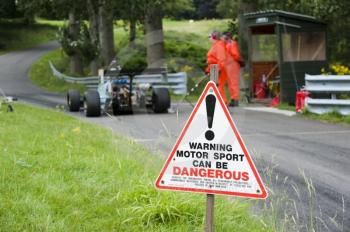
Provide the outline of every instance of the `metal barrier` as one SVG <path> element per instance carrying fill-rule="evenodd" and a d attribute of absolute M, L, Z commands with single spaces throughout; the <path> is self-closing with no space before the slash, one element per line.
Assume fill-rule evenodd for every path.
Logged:
<path fill-rule="evenodd" d="M 136 83 L 149 83 L 153 85 L 151 86 L 158 87 L 165 87 L 171 89 L 174 94 L 179 95 L 183 95 L 187 94 L 187 76 L 186 72 L 180 72 L 178 73 L 169 73 L 164 76 L 160 74 L 149 74 L 135 75 L 133 78 L 133 82 Z M 168 80 L 163 80 L 166 78 Z"/>
<path fill-rule="evenodd" d="M 155 87 L 162 87 L 169 88 L 174 94 L 179 95 L 183 95 L 187 94 L 187 72 L 181 72 L 177 73 L 169 73 L 165 75 L 159 74 L 149 74 L 135 75 L 133 78 L 133 84 L 145 83 L 149 83 Z M 88 77 L 71 77 L 63 74 L 58 71 L 49 60 L 49 64 L 52 71 L 53 75 L 59 79 L 65 80 L 66 82 L 73 83 L 81 84 L 85 85 L 88 89 L 96 89 L 99 83 L 100 79 L 98 76 Z M 127 78 L 130 76 L 123 76 Z"/>
<path fill-rule="evenodd" d="M 331 75 L 311 75 L 305 74 L 305 89 L 311 93 L 321 93 L 330 95 L 330 99 L 324 99 L 306 98 L 305 103 L 306 107 L 310 112 L 318 114 L 322 114 L 335 111 L 343 115 L 350 115 L 350 99 L 337 99 L 337 94 L 342 93 L 346 93 L 350 94 L 350 75 L 343 76 Z"/>
<path fill-rule="evenodd" d="M 49 61 L 49 64 L 53 74 L 56 78 L 61 79 L 67 82 L 72 83 L 80 84 L 84 85 L 88 88 L 91 89 L 95 88 L 96 89 L 99 83 L 99 78 L 98 76 L 86 77 L 71 77 L 61 73 L 55 68 L 51 61 Z"/>

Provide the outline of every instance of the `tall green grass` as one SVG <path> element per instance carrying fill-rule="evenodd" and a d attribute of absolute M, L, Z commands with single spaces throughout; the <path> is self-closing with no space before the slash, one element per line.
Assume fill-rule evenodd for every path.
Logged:
<path fill-rule="evenodd" d="M 60 48 L 55 50 L 50 52 L 43 56 L 32 65 L 29 70 L 29 77 L 32 82 L 37 85 L 47 90 L 55 92 L 64 93 L 69 89 L 72 88 L 80 90 L 81 93 L 86 89 L 85 86 L 77 84 L 68 83 L 63 80 L 56 78 L 53 74 L 51 69 L 49 65 L 50 60 L 60 72 L 68 72 L 69 64 L 69 59 Z"/>
<path fill-rule="evenodd" d="M 164 30 L 167 31 L 174 31 L 180 34 L 183 33 L 191 33 L 196 34 L 201 36 L 205 39 L 207 40 L 208 36 L 209 33 L 215 30 L 223 31 L 228 29 L 227 28 L 228 20 L 217 19 L 203 20 L 196 20 L 192 21 L 188 20 L 180 20 L 182 21 L 166 19 L 163 21 L 164 25 Z"/>
<path fill-rule="evenodd" d="M 350 124 L 350 115 L 344 116 L 337 112 L 332 112 L 319 115 L 310 112 L 306 109 L 302 114 L 303 117 L 309 118 L 315 120 L 324 121 L 322 122 L 339 123 Z"/>
<path fill-rule="evenodd" d="M 158 156 L 151 154 L 142 147 L 131 140 L 122 138 L 105 129 L 84 122 L 62 113 L 40 109 L 15 103 L 13 113 L 7 113 L 4 107 L 0 108 L 0 231 L 203 231 L 204 221 L 205 195 L 175 192 L 157 191 L 153 184 L 163 162 Z M 236 200 L 230 201 L 222 197 L 216 197 L 215 222 L 216 231 L 273 231 L 259 219 L 249 214 L 250 204 Z"/>

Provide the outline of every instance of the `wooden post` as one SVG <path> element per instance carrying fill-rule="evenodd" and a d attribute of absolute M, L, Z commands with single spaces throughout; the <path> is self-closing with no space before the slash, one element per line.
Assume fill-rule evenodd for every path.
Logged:
<path fill-rule="evenodd" d="M 206 213 L 206 223 L 205 232 L 213 232 L 214 230 L 214 205 L 215 195 L 213 194 L 207 194 L 207 198 Z"/>
<path fill-rule="evenodd" d="M 213 194 L 207 194 L 206 216 L 206 223 L 205 232 L 213 232 L 214 230 L 214 207 L 215 195 Z M 210 80 L 218 84 L 218 80 L 219 74 L 218 65 L 216 64 L 210 66 Z"/>

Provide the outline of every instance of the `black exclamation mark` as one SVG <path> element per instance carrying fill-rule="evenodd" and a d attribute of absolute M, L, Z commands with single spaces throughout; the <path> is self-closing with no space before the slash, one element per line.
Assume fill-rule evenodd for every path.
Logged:
<path fill-rule="evenodd" d="M 210 141 L 214 139 L 215 135 L 213 131 L 209 129 L 211 129 L 212 128 L 214 113 L 216 101 L 216 97 L 212 94 L 210 94 L 206 96 L 206 102 L 207 118 L 209 131 L 208 129 L 205 134 L 205 138 Z"/>

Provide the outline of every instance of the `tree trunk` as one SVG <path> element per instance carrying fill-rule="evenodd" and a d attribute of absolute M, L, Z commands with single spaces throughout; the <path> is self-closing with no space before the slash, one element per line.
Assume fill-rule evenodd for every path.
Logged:
<path fill-rule="evenodd" d="M 87 7 L 89 15 L 90 26 L 89 29 L 90 39 L 92 44 L 98 43 L 99 39 L 99 35 L 98 16 L 98 7 L 96 3 L 95 5 L 93 0 L 88 0 L 87 3 Z M 98 73 L 99 61 L 97 56 L 90 64 L 90 68 L 92 75 L 97 75 Z"/>
<path fill-rule="evenodd" d="M 83 72 L 82 61 L 80 56 L 77 51 L 75 54 L 69 57 L 70 59 L 70 71 L 72 74 L 83 75 Z M 76 41 L 77 39 L 78 41 L 79 33 L 79 24 L 77 20 L 76 19 L 74 10 L 71 10 L 69 13 L 69 33 L 72 39 Z"/>
<path fill-rule="evenodd" d="M 162 23 L 162 13 L 161 6 L 159 5 L 154 6 L 154 3 L 152 7 L 148 7 L 145 19 L 146 42 L 147 50 L 147 58 L 148 68 L 164 68 L 165 63 L 164 46 L 163 26 Z"/>
<path fill-rule="evenodd" d="M 35 18 L 33 14 L 29 13 L 25 13 L 24 16 L 24 24 L 29 25 L 33 25 L 35 22 Z"/>
<path fill-rule="evenodd" d="M 245 24 L 244 17 L 244 13 L 253 12 L 257 10 L 257 1 L 247 1 L 241 0 L 239 5 L 238 26 L 238 33 L 239 41 L 238 41 L 241 53 L 241 57 L 242 56 L 244 60 L 248 61 L 248 32 L 247 27 Z M 252 90 L 253 85 L 252 81 L 253 79 L 254 78 L 250 77 L 248 83 L 249 89 L 250 89 L 249 93 L 253 93 L 253 88 Z M 245 62 L 247 64 L 245 67 L 246 70 L 249 70 L 249 62 Z M 249 96 L 252 97 L 254 96 Z"/>
<path fill-rule="evenodd" d="M 112 8 L 109 6 L 108 1 L 102 0 L 101 0 L 98 13 L 99 13 L 99 35 L 100 49 L 102 65 L 104 66 L 108 66 L 113 59 L 115 55 L 114 41 L 113 26 L 113 15 Z"/>
<path fill-rule="evenodd" d="M 129 40 L 130 43 L 133 44 L 136 38 L 136 20 L 130 20 L 130 24 L 129 29 L 130 29 Z"/>
<path fill-rule="evenodd" d="M 239 6 L 238 25 L 238 29 L 239 45 L 242 57 L 246 59 L 248 55 L 247 53 L 248 49 L 247 50 L 248 44 L 247 46 L 248 37 L 248 33 L 243 16 L 245 12 L 246 13 L 253 12 L 257 10 L 257 5 L 256 1 L 245 1 L 241 0 Z"/>

